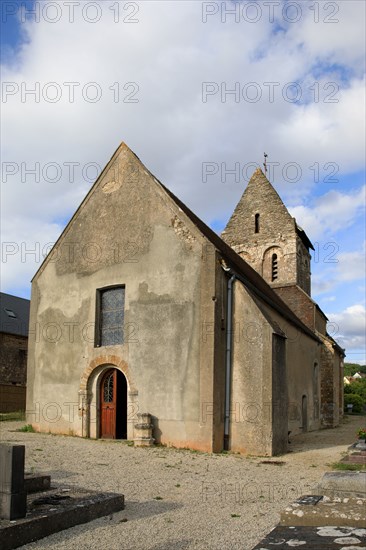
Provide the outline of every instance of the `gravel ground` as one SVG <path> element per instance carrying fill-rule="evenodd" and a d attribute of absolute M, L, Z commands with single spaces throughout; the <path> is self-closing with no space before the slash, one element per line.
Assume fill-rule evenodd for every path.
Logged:
<path fill-rule="evenodd" d="M 242 456 L 233 454 L 210 454 L 162 447 L 146 448 L 135 448 L 119 441 L 86 440 L 73 437 L 17 432 L 24 422 L 1 422 L 0 440 L 26 444 L 26 470 L 52 475 L 50 480 L 62 487 L 76 486 L 94 490 L 122 492 L 125 496 L 126 507 L 124 511 L 70 529 L 22 547 L 24 549 L 47 548 L 61 550 L 100 548 L 111 550 L 169 550 L 173 549 L 234 550 L 250 550 L 278 523 L 281 510 L 298 496 L 311 493 L 330 463 L 339 461 L 349 445 L 355 441 L 355 431 L 366 422 L 362 417 L 347 417 L 340 428 L 304 434 L 293 438 L 290 453 L 269 460 L 285 462 L 282 464 L 262 464 L 263 458 Z"/>

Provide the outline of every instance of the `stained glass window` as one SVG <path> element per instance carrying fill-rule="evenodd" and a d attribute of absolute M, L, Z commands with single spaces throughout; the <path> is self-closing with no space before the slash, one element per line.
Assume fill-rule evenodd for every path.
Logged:
<path fill-rule="evenodd" d="M 101 292 L 101 340 L 100 345 L 105 346 L 119 344 L 123 344 L 124 339 L 123 336 L 124 314 L 125 291 L 124 287 L 119 287 L 117 288 L 108 289 Z"/>

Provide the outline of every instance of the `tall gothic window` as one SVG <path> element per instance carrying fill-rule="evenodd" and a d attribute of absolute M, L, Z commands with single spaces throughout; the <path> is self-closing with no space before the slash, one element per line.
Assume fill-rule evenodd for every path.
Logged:
<path fill-rule="evenodd" d="M 96 346 L 104 346 L 124 344 L 124 315 L 125 293 L 125 288 L 121 286 L 97 291 L 97 308 L 96 331 Z"/>
<path fill-rule="evenodd" d="M 278 279 L 278 259 L 277 254 L 272 254 L 272 258 L 271 263 L 272 261 L 271 267 L 272 281 L 274 281 Z"/>
<path fill-rule="evenodd" d="M 259 233 L 260 225 L 260 215 L 261 214 L 257 213 L 255 215 L 255 233 Z"/>

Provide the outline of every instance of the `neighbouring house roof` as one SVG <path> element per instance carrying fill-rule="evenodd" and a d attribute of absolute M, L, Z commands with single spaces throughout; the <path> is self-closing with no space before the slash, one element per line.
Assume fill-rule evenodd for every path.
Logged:
<path fill-rule="evenodd" d="M 29 322 L 30 301 L 29 300 L 4 293 L 0 293 L 0 332 L 5 333 L 24 336 L 28 336 Z"/>

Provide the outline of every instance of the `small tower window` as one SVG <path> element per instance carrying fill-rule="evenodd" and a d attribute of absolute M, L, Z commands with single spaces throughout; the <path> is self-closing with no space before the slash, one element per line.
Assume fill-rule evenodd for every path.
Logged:
<path fill-rule="evenodd" d="M 259 223 L 260 214 L 258 213 L 256 213 L 255 216 L 255 233 L 259 233 L 260 224 Z"/>
<path fill-rule="evenodd" d="M 278 259 L 277 254 L 273 254 L 272 257 L 272 281 L 274 281 L 278 279 Z"/>

